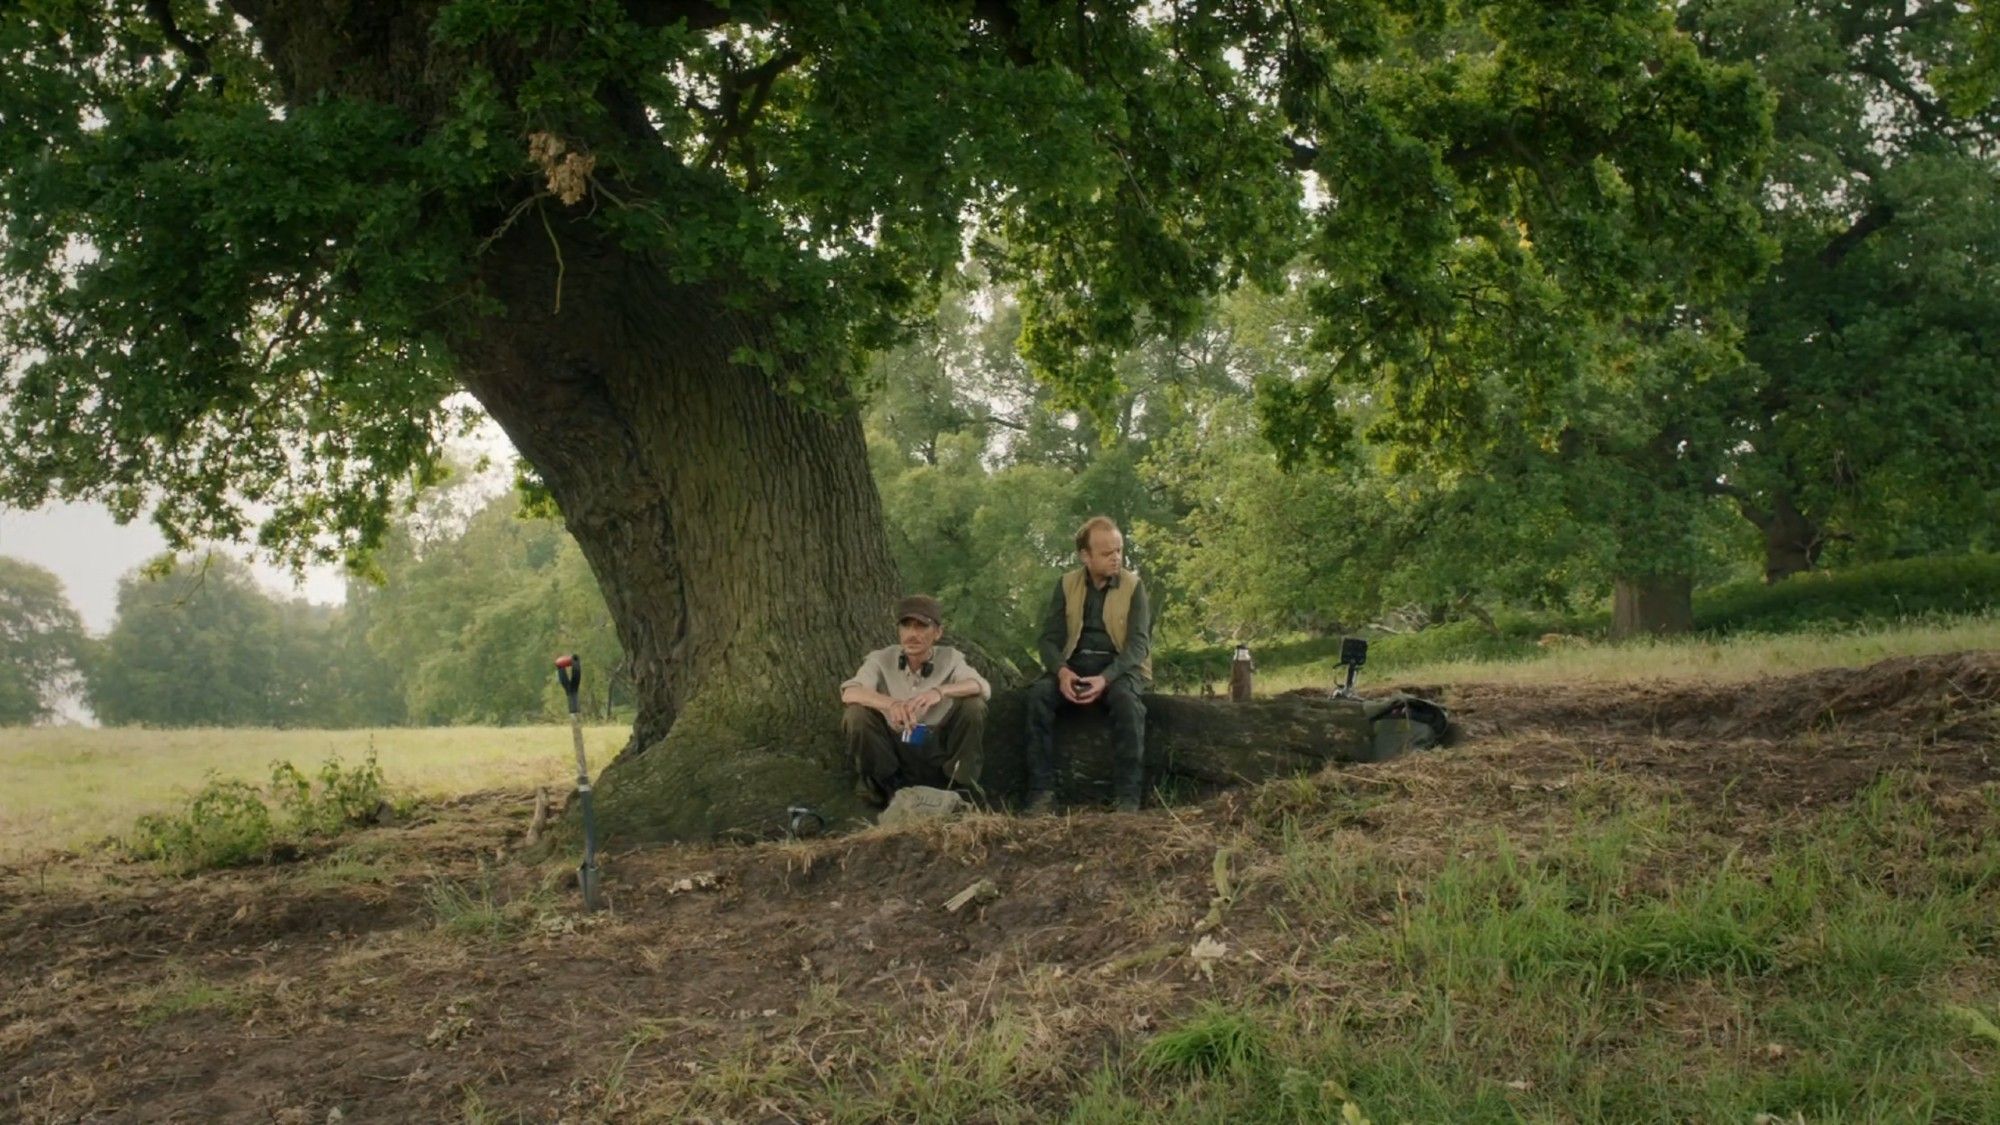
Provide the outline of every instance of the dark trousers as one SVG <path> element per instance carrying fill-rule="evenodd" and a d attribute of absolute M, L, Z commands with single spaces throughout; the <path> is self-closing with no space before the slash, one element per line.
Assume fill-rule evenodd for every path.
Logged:
<path fill-rule="evenodd" d="M 940 727 L 931 730 L 929 738 L 921 745 L 905 742 L 877 709 L 857 704 L 846 705 L 842 722 L 843 736 L 859 775 L 885 800 L 898 788 L 914 785 L 976 789 L 983 766 L 983 731 L 987 707 L 985 700 L 975 697 L 956 699 Z"/>
<path fill-rule="evenodd" d="M 1138 677 L 1127 674 L 1112 682 L 1098 701 L 1090 705 L 1108 709 L 1113 727 L 1115 751 L 1114 796 L 1121 802 L 1137 802 L 1143 794 L 1145 710 L 1141 695 L 1144 685 Z M 1076 706 L 1063 698 L 1056 675 L 1045 675 L 1030 686 L 1028 697 L 1028 748 L 1031 793 L 1053 793 L 1056 788 L 1057 760 L 1054 743 L 1054 725 L 1058 707 Z M 1107 663 L 1073 658 L 1070 667 L 1080 675 L 1097 675 Z"/>

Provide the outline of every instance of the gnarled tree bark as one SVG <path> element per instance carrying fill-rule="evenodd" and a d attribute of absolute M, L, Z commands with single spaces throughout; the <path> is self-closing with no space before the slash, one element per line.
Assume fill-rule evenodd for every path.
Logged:
<path fill-rule="evenodd" d="M 542 476 L 603 589 L 633 670 L 639 705 L 633 738 L 600 778 L 599 815 L 608 835 L 623 840 L 698 838 L 783 823 L 787 806 L 805 803 L 835 816 L 860 814 L 833 721 L 836 686 L 884 632 L 898 582 L 855 414 L 817 412 L 781 396 L 765 373 L 733 362 L 738 349 L 762 343 L 764 328 L 730 311 L 710 292 L 671 284 L 662 264 L 619 248 L 587 222 L 519 224 L 490 255 L 482 279 L 510 314 L 459 345 L 466 383 Z"/>

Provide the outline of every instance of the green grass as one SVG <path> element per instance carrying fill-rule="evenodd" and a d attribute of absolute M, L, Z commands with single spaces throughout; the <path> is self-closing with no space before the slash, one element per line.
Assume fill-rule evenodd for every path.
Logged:
<path fill-rule="evenodd" d="M 1950 794 L 1956 819 L 1942 819 L 1932 781 L 1892 772 L 1849 805 L 1779 823 L 1742 823 L 1727 813 L 1585 778 L 1575 799 L 1504 831 L 1476 818 L 1423 849 L 1343 824 L 1342 811 L 1395 814 L 1396 800 L 1357 803 L 1335 777 L 1271 788 L 1250 812 L 1247 880 L 1278 892 L 1266 905 L 1298 952 L 1266 944 L 1255 966 L 1241 957 L 1197 1005 L 1169 1003 L 1160 991 L 1121 994 L 1069 973 L 1027 970 L 1023 990 L 981 1014 L 975 1002 L 991 985 L 942 990 L 891 1019 L 842 995 L 784 1032 L 745 1036 L 741 1049 L 662 1089 L 633 1091 L 649 1120 L 786 1116 L 835 1122 L 946 1121 L 1113 1123 L 1488 1122 L 2000 1121 L 2000 835 L 2000 784 L 1974 791 L 1985 817 L 1966 819 L 1965 792 Z M 860 1036 L 844 1062 L 824 1045 Z"/>
<path fill-rule="evenodd" d="M 2000 842 L 1989 832 L 1932 826 L 1929 806 L 1893 776 L 1862 802 L 1748 846 L 1717 834 L 1699 812 L 1653 806 L 1597 818 L 1529 840 L 1490 834 L 1457 839 L 1432 870 L 1348 839 L 1320 842 L 1288 829 L 1282 853 L 1290 917 L 1323 933 L 1320 970 L 1351 985 L 1329 1012 L 1272 997 L 1198 1011 L 1082 1081 L 1068 1120 L 1222 1122 L 1373 1121 L 1750 1121 L 1765 1113 L 1785 1121 L 2000 1121 L 2000 1031 L 1991 1018 L 2000 989 L 1992 920 L 2000 908 Z"/>
<path fill-rule="evenodd" d="M 565 787 L 574 779 L 574 760 L 567 729 L 549 726 L 497 728 L 472 727 L 337 731 L 233 729 L 149 730 L 133 728 L 0 728 L 0 862 L 11 862 L 49 848 L 77 848 L 130 828 L 139 817 L 184 806 L 210 775 L 264 785 L 276 760 L 312 765 L 330 757 L 356 765 L 373 749 L 391 791 L 419 796 L 449 796 L 488 788 Z M 586 746 L 595 767 L 608 762 L 630 734 L 627 726 L 586 727 Z"/>
<path fill-rule="evenodd" d="M 440 929 L 461 937 L 497 940 L 506 937 L 517 928 L 516 923 L 498 900 L 489 881 L 470 887 L 454 881 L 436 879 L 425 890 L 425 902 L 436 926 Z"/>
<path fill-rule="evenodd" d="M 1138 1066 L 1150 1074 L 1173 1080 L 1222 1076 L 1239 1078 L 1269 1067 L 1271 1058 L 1265 1027 L 1240 1012 L 1215 1006 L 1175 1028 L 1151 1038 L 1139 1051 Z"/>
<path fill-rule="evenodd" d="M 494 872 L 482 864 L 478 876 L 470 881 L 433 877 L 424 890 L 424 899 L 433 927 L 458 939 L 496 942 L 519 936 L 556 915 L 558 900 L 547 881 L 521 894 L 503 895 Z"/>
<path fill-rule="evenodd" d="M 1838 631 L 1776 635 L 1740 634 L 1532 648 L 1515 657 L 1456 659 L 1443 657 L 1409 662 L 1377 662 L 1372 657 L 1356 684 L 1361 692 L 1386 682 L 1436 684 L 1468 682 L 1521 683 L 1602 683 L 1697 679 L 1739 681 L 1766 675 L 1866 665 L 1886 658 L 2000 648 L 2000 616 L 1985 615 L 1954 620 L 1860 626 Z M 1256 680 L 1257 694 L 1274 694 L 1300 688 L 1333 686 L 1343 676 L 1329 655 L 1286 664 L 1283 651 L 1261 655 Z"/>
<path fill-rule="evenodd" d="M 2000 555 L 1977 554 L 1893 561 L 1804 574 L 1771 586 L 1759 581 L 1728 583 L 1694 593 L 1695 636 L 1667 642 L 1607 643 L 1610 615 L 1606 608 L 1566 614 L 1497 611 L 1491 621 L 1459 620 L 1410 633 L 1370 635 L 1371 647 L 1362 682 L 1387 678 L 1441 682 L 1475 679 L 1631 679 L 1712 674 L 1728 677 L 1856 663 L 1888 656 L 2000 646 Z M 1260 692 L 1330 686 L 1343 676 L 1336 663 L 1341 637 L 1277 637 L 1253 642 Z M 1157 680 L 1167 690 L 1196 691 L 1204 681 L 1226 688 L 1231 647 L 1217 646 L 1155 652 Z"/>
<path fill-rule="evenodd" d="M 160 983 L 146 990 L 139 998 L 133 1022 L 140 1027 L 151 1027 L 172 1019 L 194 1013 L 213 1012 L 241 1015 L 248 1011 L 251 999 L 240 990 L 216 985 L 188 971 L 176 971 Z"/>
<path fill-rule="evenodd" d="M 312 889 L 319 889 L 390 884 L 395 881 L 395 871 L 387 864 L 357 848 L 343 847 L 325 859 L 305 866 L 294 875 L 297 885 Z"/>

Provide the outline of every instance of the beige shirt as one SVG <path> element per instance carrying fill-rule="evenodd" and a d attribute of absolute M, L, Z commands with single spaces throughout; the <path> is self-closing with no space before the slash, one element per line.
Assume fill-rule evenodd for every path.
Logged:
<path fill-rule="evenodd" d="M 921 668 L 899 669 L 898 663 L 903 654 L 899 646 L 891 646 L 869 653 L 854 676 L 840 685 L 842 694 L 851 686 L 886 694 L 893 700 L 908 699 L 932 688 L 955 682 L 973 681 L 979 685 L 981 699 L 991 699 L 991 686 L 964 658 L 956 649 L 946 646 L 934 646 L 927 676 Z M 948 695 L 923 715 L 922 723 L 938 726 L 950 712 L 955 700 Z"/>

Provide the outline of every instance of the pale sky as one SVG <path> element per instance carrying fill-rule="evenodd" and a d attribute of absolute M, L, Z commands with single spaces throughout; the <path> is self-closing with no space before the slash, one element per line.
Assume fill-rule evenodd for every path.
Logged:
<path fill-rule="evenodd" d="M 89 631 L 100 636 L 108 631 L 114 619 L 118 579 L 165 549 L 165 541 L 157 529 L 142 519 L 121 527 L 102 504 L 75 503 L 54 505 L 29 512 L 0 507 L 0 553 L 47 568 L 63 582 L 70 603 L 77 609 Z M 338 603 L 345 598 L 344 576 L 337 567 L 313 568 L 303 583 L 295 586 L 289 571 L 254 562 L 251 567 L 266 588 L 285 597 L 302 596 L 315 602 Z M 242 548 L 222 548 L 240 558 L 246 556 Z"/>
<path fill-rule="evenodd" d="M 0 506 L 0 553 L 47 568 L 63 582 L 67 596 L 92 634 L 103 636 L 114 621 L 118 580 L 166 549 L 163 535 L 143 518 L 119 527 L 106 507 L 92 503 L 63 503 L 25 512 Z M 483 456 L 489 461 L 486 470 L 461 478 L 459 485 L 472 493 L 472 504 L 512 486 L 513 446 L 490 418 L 470 434 L 447 441 L 452 459 L 468 464 Z M 345 575 L 338 566 L 312 567 L 298 581 L 288 569 L 253 560 L 247 547 L 220 544 L 215 549 L 246 561 L 263 586 L 276 595 L 335 605 L 345 600 Z"/>

